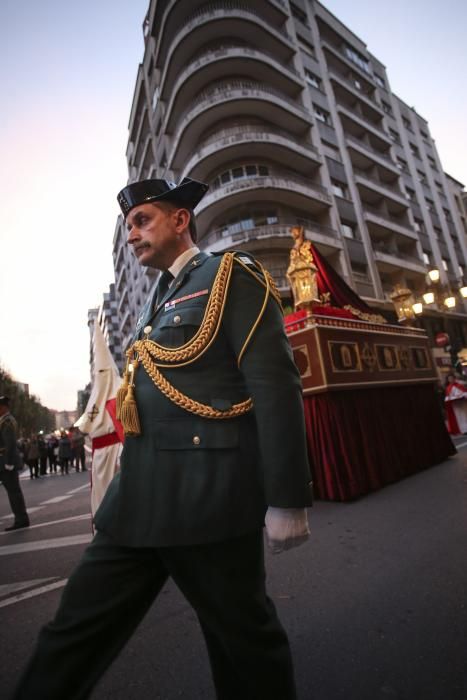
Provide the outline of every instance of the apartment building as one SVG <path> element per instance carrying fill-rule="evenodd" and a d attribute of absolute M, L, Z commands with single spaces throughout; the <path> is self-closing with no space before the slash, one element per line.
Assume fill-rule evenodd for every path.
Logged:
<path fill-rule="evenodd" d="M 197 208 L 200 247 L 206 250 L 242 249 L 250 251 L 270 269 L 287 307 L 292 301 L 285 274 L 291 244 L 290 227 L 297 224 L 357 292 L 391 320 L 395 320 L 389 295 L 397 284 L 410 288 L 417 297 L 426 290 L 428 269 L 438 268 L 440 289 L 455 291 L 462 285 L 467 263 L 466 221 L 462 185 L 444 173 L 427 121 L 392 92 L 385 66 L 367 50 L 365 43 L 316 0 L 265 0 L 254 4 L 233 0 L 152 0 L 144 23 L 145 51 L 138 71 L 130 117 L 127 153 L 129 181 L 156 176 L 178 181 L 186 175 L 209 183 L 210 190 Z M 140 269 L 126 245 L 126 234 L 121 217 L 117 223 L 113 245 L 117 310 L 123 348 L 129 343 L 138 313 L 155 278 L 155 271 Z M 427 307 L 421 321 L 433 337 L 440 331 L 448 331 L 457 347 L 467 346 L 467 314 L 460 294 L 454 309 Z"/>

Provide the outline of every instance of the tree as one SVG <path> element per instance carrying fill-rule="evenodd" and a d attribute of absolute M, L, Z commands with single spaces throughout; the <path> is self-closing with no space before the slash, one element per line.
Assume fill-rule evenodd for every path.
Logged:
<path fill-rule="evenodd" d="M 10 409 L 17 421 L 20 435 L 25 436 L 41 431 L 50 432 L 55 429 L 55 418 L 54 413 L 40 403 L 37 397 L 33 395 L 28 395 L 6 370 L 0 366 L 0 395 L 7 395 L 10 399 Z"/>

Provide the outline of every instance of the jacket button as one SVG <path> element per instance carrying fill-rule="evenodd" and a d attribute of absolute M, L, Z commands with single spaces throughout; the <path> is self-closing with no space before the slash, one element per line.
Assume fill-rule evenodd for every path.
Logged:
<path fill-rule="evenodd" d="M 194 436 L 192 442 L 193 440 L 193 444 L 197 446 L 200 444 L 201 440 L 199 436 Z"/>
<path fill-rule="evenodd" d="M 173 322 L 176 324 L 180 323 L 181 319 L 180 315 L 175 315 L 177 316 L 174 316 Z"/>

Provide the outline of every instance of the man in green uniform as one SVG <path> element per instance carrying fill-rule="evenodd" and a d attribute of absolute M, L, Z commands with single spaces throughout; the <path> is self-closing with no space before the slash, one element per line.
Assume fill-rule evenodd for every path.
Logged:
<path fill-rule="evenodd" d="M 164 271 L 141 313 L 129 353 L 126 380 L 116 402 L 126 434 L 120 471 L 110 485 L 95 518 L 97 534 L 68 583 L 55 619 L 41 631 L 37 648 L 15 696 L 16 700 L 79 700 L 88 697 L 94 684 L 128 639 L 170 576 L 196 611 L 206 641 L 219 700 L 293 700 L 296 695 L 288 640 L 265 590 L 262 528 L 265 522 L 270 548 L 278 552 L 305 541 L 309 533 L 306 514 L 311 498 L 300 381 L 284 331 L 279 300 L 269 275 L 247 254 L 208 255 L 198 250 L 193 210 L 206 192 L 207 185 L 185 178 L 178 186 L 164 180 L 147 180 L 126 186 L 117 196 L 128 228 L 128 241 L 140 263 Z"/>
<path fill-rule="evenodd" d="M 17 428 L 15 419 L 10 412 L 9 403 L 9 398 L 6 396 L 0 396 L 0 480 L 6 489 L 12 511 L 14 515 L 14 520 L 13 524 L 5 528 L 6 531 L 11 531 L 29 526 L 29 518 L 27 513 L 23 494 L 20 486 L 18 469 L 19 469 L 21 459 L 17 445 Z"/>

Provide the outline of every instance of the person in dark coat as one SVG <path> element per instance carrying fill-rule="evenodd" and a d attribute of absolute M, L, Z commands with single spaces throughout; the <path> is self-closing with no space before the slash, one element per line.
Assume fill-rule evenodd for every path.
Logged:
<path fill-rule="evenodd" d="M 0 396 L 0 479 L 7 493 L 14 519 L 13 524 L 5 528 L 6 532 L 30 526 L 30 522 L 19 480 L 19 471 L 22 467 L 22 458 L 19 452 L 17 444 L 17 427 L 16 422 L 9 409 L 9 398 L 6 396 Z"/>
<path fill-rule="evenodd" d="M 69 474 L 69 465 L 72 458 L 72 450 L 71 443 L 70 439 L 65 431 L 62 431 L 59 441 L 58 446 L 58 459 L 60 466 L 62 475 Z"/>
<path fill-rule="evenodd" d="M 162 179 L 129 184 L 118 196 L 128 230 L 128 241 L 140 263 L 164 271 L 139 317 L 123 387 L 118 397 L 118 407 L 126 434 L 119 472 L 112 481 L 95 516 L 96 535 L 67 585 L 54 620 L 41 631 L 35 652 L 14 696 L 16 700 L 84 699 L 133 632 L 170 576 L 196 611 L 208 649 L 217 696 L 223 700 L 294 700 L 296 696 L 292 661 L 287 637 L 265 588 L 263 525 L 271 551 L 280 552 L 305 541 L 309 535 L 306 508 L 312 504 L 300 378 L 284 331 L 280 301 L 268 273 L 248 254 L 207 255 L 197 249 L 193 210 L 208 187 L 187 178 L 177 186 Z"/>
<path fill-rule="evenodd" d="M 54 434 L 50 434 L 47 440 L 47 452 L 49 465 L 49 469 L 50 473 L 56 473 L 57 469 L 57 457 L 56 453 L 58 450 L 58 441 Z"/>
<path fill-rule="evenodd" d="M 26 460 L 29 468 L 30 474 L 30 478 L 40 478 L 39 471 L 39 454 L 40 456 L 38 440 L 36 435 L 31 435 L 27 442 L 26 451 Z"/>
<path fill-rule="evenodd" d="M 38 439 L 37 437 L 39 452 L 39 472 L 41 476 L 45 476 L 47 473 L 47 462 L 48 454 L 47 445 L 45 440 L 42 434 L 39 434 Z"/>

